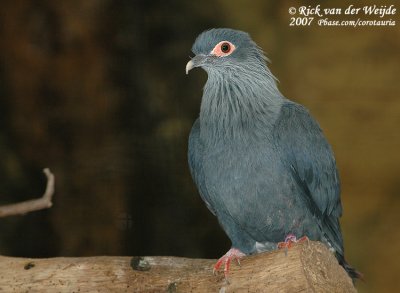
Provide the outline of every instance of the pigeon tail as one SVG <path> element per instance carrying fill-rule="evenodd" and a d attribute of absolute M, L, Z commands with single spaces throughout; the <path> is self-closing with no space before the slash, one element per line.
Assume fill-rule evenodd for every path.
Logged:
<path fill-rule="evenodd" d="M 358 271 L 346 262 L 346 261 L 343 256 L 339 255 L 337 255 L 338 260 L 340 265 L 345 269 L 348 275 L 352 278 L 353 282 L 354 283 L 356 279 L 364 280 L 364 277 L 362 273 Z"/>

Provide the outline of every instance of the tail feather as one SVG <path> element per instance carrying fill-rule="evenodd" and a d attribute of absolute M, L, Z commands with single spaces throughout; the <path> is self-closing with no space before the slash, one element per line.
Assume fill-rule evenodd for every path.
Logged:
<path fill-rule="evenodd" d="M 344 268 L 350 277 L 351 277 L 354 283 L 356 279 L 364 280 L 364 277 L 362 273 L 358 271 L 346 262 L 346 261 L 342 255 L 338 255 L 338 253 L 336 256 L 338 260 L 340 265 Z"/>

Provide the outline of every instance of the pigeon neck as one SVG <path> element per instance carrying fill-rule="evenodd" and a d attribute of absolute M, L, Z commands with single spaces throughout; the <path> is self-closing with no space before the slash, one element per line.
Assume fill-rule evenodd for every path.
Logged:
<path fill-rule="evenodd" d="M 275 79 L 269 71 L 258 74 L 257 72 L 245 73 L 238 71 L 226 72 L 222 73 L 208 71 L 208 79 L 204 89 L 200 113 L 200 134 L 203 139 L 213 143 L 241 139 L 245 141 L 250 142 L 260 136 L 265 136 L 265 134 L 271 130 L 273 124 L 279 113 L 281 105 L 284 99 L 276 86 Z"/>

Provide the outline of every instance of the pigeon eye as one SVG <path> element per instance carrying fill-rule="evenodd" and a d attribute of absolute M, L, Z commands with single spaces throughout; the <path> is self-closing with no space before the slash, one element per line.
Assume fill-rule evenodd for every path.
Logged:
<path fill-rule="evenodd" d="M 222 44 L 221 45 L 221 51 L 224 53 L 229 53 L 231 48 L 229 43 L 225 42 Z"/>
<path fill-rule="evenodd" d="M 222 57 L 230 55 L 236 48 L 235 45 L 228 41 L 222 41 L 218 43 L 210 53 L 210 54 L 214 55 L 218 57 Z"/>

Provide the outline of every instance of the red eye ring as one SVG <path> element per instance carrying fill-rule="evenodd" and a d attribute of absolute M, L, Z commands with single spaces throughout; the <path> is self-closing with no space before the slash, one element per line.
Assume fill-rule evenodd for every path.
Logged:
<path fill-rule="evenodd" d="M 210 53 L 212 55 L 214 55 L 218 57 L 222 57 L 230 55 L 236 48 L 235 45 L 228 41 L 222 41 L 215 45 L 215 46 L 213 49 Z"/>

